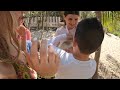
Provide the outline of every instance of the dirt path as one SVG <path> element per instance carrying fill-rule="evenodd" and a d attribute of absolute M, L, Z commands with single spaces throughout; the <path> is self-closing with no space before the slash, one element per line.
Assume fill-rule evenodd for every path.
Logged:
<path fill-rule="evenodd" d="M 99 69 L 99 74 L 102 78 L 109 79 L 113 78 L 111 79 L 120 78 L 120 38 L 115 36 L 111 34 L 111 37 L 107 35 L 105 35 L 104 42 L 103 40 L 101 54 L 100 58 Z"/>

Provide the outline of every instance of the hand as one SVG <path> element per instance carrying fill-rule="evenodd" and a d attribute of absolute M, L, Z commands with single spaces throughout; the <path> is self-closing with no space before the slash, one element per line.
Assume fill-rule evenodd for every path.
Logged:
<path fill-rule="evenodd" d="M 73 38 L 73 35 L 70 33 L 65 34 L 67 35 L 67 40 L 71 40 L 72 42 Z"/>
<path fill-rule="evenodd" d="M 53 46 L 49 46 L 48 48 L 48 52 L 47 49 L 47 40 L 42 40 L 41 42 L 40 53 L 38 52 L 38 48 L 37 44 L 38 45 L 37 41 L 33 41 L 32 44 L 31 50 L 30 57 L 28 60 L 28 63 L 30 66 L 32 68 L 42 77 L 54 76 L 57 71 L 59 66 L 59 62 L 60 60 L 57 54 L 55 53 L 53 48 L 51 47 Z M 40 54 L 40 58 L 39 56 L 38 54 Z"/>

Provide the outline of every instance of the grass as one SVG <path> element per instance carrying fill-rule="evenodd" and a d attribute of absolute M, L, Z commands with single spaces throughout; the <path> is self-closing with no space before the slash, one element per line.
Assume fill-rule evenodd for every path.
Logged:
<path fill-rule="evenodd" d="M 117 31 L 110 32 L 116 36 L 120 37 L 120 30 L 115 30 Z"/>

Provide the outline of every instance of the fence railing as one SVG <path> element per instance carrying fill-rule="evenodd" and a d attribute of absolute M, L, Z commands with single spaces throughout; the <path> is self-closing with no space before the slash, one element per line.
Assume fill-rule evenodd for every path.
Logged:
<path fill-rule="evenodd" d="M 60 26 L 60 17 L 55 16 L 51 17 L 50 16 L 46 17 L 31 17 L 25 18 L 25 22 L 26 26 L 30 28 L 35 28 L 40 29 L 43 28 L 41 29 L 46 28 L 56 28 Z"/>

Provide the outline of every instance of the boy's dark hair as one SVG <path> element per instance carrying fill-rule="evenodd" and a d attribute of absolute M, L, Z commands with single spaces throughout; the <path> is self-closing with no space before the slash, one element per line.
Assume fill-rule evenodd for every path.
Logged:
<path fill-rule="evenodd" d="M 101 45 L 104 38 L 104 34 L 103 27 L 100 21 L 96 18 L 87 18 L 82 20 L 78 23 L 77 28 L 75 34 L 75 39 L 78 45 L 80 52 L 86 54 L 90 54 L 96 51 L 100 46 Z"/>
<path fill-rule="evenodd" d="M 65 18 L 68 14 L 72 14 L 79 15 L 79 11 L 64 11 L 64 14 Z"/>

